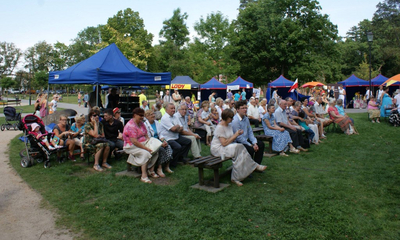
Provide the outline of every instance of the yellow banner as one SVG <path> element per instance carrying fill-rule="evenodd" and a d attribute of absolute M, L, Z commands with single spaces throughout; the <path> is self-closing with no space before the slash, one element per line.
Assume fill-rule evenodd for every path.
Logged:
<path fill-rule="evenodd" d="M 169 85 L 166 85 L 166 89 L 176 89 L 180 90 L 182 89 L 186 89 L 190 90 L 191 88 L 191 84 L 173 84 Z"/>

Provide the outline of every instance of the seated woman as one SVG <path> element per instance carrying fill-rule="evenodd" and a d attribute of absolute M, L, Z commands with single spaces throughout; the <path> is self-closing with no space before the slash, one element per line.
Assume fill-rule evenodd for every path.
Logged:
<path fill-rule="evenodd" d="M 133 115 L 132 119 L 128 121 L 124 128 L 123 136 L 124 144 L 124 149 L 125 153 L 129 154 L 127 162 L 135 166 L 141 167 L 142 175 L 140 181 L 147 183 L 153 183 L 148 177 L 148 172 L 156 177 L 154 170 L 155 164 L 158 158 L 158 151 L 153 152 L 150 148 L 145 145 L 149 138 L 145 124 L 143 123 L 144 117 L 144 110 L 140 108 L 135 108 L 133 111 Z"/>
<path fill-rule="evenodd" d="M 376 123 L 374 122 L 380 123 L 380 114 L 379 105 L 376 103 L 375 98 L 374 96 L 371 96 L 369 101 L 368 104 L 368 108 L 369 118 L 370 118 L 372 123 Z"/>
<path fill-rule="evenodd" d="M 215 127 L 211 122 L 211 118 L 209 108 L 209 102 L 207 101 L 203 101 L 201 105 L 201 109 L 197 112 L 197 118 L 195 122 L 195 128 L 198 128 L 203 129 L 207 132 L 206 139 L 206 144 L 209 145 L 210 145 L 211 140 L 212 136 L 212 132 L 214 131 Z"/>
<path fill-rule="evenodd" d="M 162 141 L 162 145 L 159 150 L 159 155 L 157 161 L 158 169 L 157 167 L 157 174 L 153 174 L 151 172 L 150 176 L 155 177 L 158 173 L 158 176 L 163 177 L 165 177 L 165 174 L 163 172 L 163 165 L 165 166 L 165 170 L 170 173 L 174 172 L 169 168 L 170 159 L 171 161 L 172 157 L 173 152 L 171 147 L 168 143 L 160 133 L 160 123 L 157 121 L 155 121 L 155 114 L 153 110 L 149 110 L 145 112 L 145 116 L 146 120 L 144 123 L 146 127 L 147 131 L 148 137 L 153 137 L 158 139 Z"/>
<path fill-rule="evenodd" d="M 381 102 L 380 111 L 380 115 L 381 117 L 385 117 L 390 114 L 391 110 L 392 110 L 393 106 L 392 98 L 390 97 L 388 93 L 389 89 L 388 87 L 384 87 L 383 90 L 384 91 L 382 94 L 380 104 Z"/>
<path fill-rule="evenodd" d="M 85 116 L 83 115 L 81 116 L 76 116 L 75 119 L 75 123 L 73 123 L 71 127 L 71 131 L 74 133 L 71 135 L 73 140 L 75 141 L 75 145 L 80 147 L 81 148 L 81 152 L 80 156 L 82 160 L 84 157 L 83 140 L 85 120 Z"/>
<path fill-rule="evenodd" d="M 68 118 L 64 115 L 61 115 L 59 119 L 59 123 L 54 127 L 53 131 L 56 137 L 60 139 L 59 145 L 62 146 L 66 146 L 69 153 L 68 155 L 68 159 L 75 161 L 75 157 L 74 157 L 73 153 L 75 146 L 75 142 L 74 140 L 69 138 L 73 133 L 74 132 L 70 131 L 70 127 L 67 123 Z"/>
<path fill-rule="evenodd" d="M 233 133 L 233 128 L 228 124 L 231 123 L 234 115 L 232 111 L 228 109 L 224 109 L 222 113 L 222 121 L 220 122 L 215 130 L 213 139 L 211 143 L 211 147 L 210 151 L 213 156 L 222 156 L 226 158 L 232 158 L 233 167 L 231 177 L 231 181 L 240 186 L 244 185 L 241 181 L 251 174 L 254 170 L 263 171 L 268 167 L 261 165 L 257 164 L 252 158 L 246 149 L 243 144 L 233 143 L 237 137 L 243 133 L 243 130 L 239 130 L 235 133 Z"/>
<path fill-rule="evenodd" d="M 305 114 L 306 115 L 305 117 L 313 124 L 318 126 L 318 131 L 319 139 L 325 139 L 326 137 L 324 134 L 324 130 L 323 128 L 324 126 L 322 122 L 317 120 L 316 114 L 309 109 L 312 108 L 308 106 L 308 99 L 305 97 L 304 96 L 301 100 L 301 109 Z M 317 132 L 313 132 L 316 134 L 317 134 Z M 312 99 L 311 97 L 310 99 Z"/>
<path fill-rule="evenodd" d="M 274 137 L 273 138 L 272 143 L 272 150 L 280 153 L 281 156 L 288 156 L 285 152 L 290 148 L 290 152 L 297 153 L 299 153 L 299 149 L 298 151 L 292 144 L 292 141 L 289 133 L 283 128 L 276 124 L 274 114 L 275 110 L 275 106 L 271 104 L 267 106 L 267 112 L 262 118 L 262 127 L 263 125 L 265 135 Z"/>
<path fill-rule="evenodd" d="M 103 168 L 112 168 L 107 162 L 108 157 L 110 149 L 108 142 L 100 142 L 94 145 L 91 144 L 92 140 L 99 137 L 105 137 L 104 133 L 104 129 L 102 124 L 99 120 L 99 114 L 100 114 L 99 110 L 91 109 L 88 115 L 88 121 L 84 127 L 84 139 L 85 147 L 91 149 L 95 150 L 95 160 L 93 168 L 97 171 L 103 171 Z M 103 157 L 102 168 L 99 164 L 101 155 Z"/>
<path fill-rule="evenodd" d="M 341 99 L 337 99 L 336 104 L 335 106 L 338 111 L 339 114 L 346 117 L 349 117 L 353 124 L 354 124 L 354 120 L 347 115 L 344 110 L 343 105 L 343 100 Z"/>
<path fill-rule="evenodd" d="M 335 123 L 339 125 L 342 131 L 348 135 L 354 134 L 358 134 L 355 129 L 353 124 L 350 118 L 340 115 L 335 107 L 335 101 L 336 100 L 332 99 L 329 101 L 329 105 L 328 112 L 330 117 L 334 122 Z"/>

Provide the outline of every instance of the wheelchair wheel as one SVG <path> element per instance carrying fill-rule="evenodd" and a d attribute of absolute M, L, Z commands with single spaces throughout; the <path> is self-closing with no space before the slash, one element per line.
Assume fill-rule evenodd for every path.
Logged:
<path fill-rule="evenodd" d="M 1 131 L 4 131 L 5 129 L 5 125 L 3 123 L 1 126 Z"/>
<path fill-rule="evenodd" d="M 23 168 L 26 168 L 31 166 L 31 161 L 29 157 L 23 157 L 22 159 L 21 157 L 21 161 L 20 163 Z"/>

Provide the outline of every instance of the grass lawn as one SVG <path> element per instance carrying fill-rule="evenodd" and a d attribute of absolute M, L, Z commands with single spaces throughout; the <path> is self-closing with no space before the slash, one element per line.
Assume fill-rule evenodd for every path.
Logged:
<path fill-rule="evenodd" d="M 318 146 L 313 146 L 309 152 L 283 157 L 264 158 L 263 163 L 269 166 L 265 173 L 253 173 L 251 178 L 244 180 L 242 188 L 233 185 L 215 194 L 191 188 L 198 180 L 197 169 L 187 165 L 176 168 L 174 174 L 168 174 L 168 184 L 145 184 L 134 178 L 114 176 L 116 172 L 125 170 L 127 163 L 110 161 L 114 169 L 101 173 L 94 172 L 87 164 L 67 162 L 60 164 L 52 160 L 52 168 L 44 169 L 41 163 L 29 168 L 20 167 L 19 151 L 24 147 L 18 139 L 12 139 L 10 155 L 11 164 L 28 184 L 38 191 L 53 207 L 57 208 L 60 216 L 57 222 L 77 232 L 83 232 L 82 239 L 296 239 L 400 239 L 400 160 L 397 151 L 399 145 L 398 128 L 391 127 L 384 121 L 380 124 L 373 124 L 367 121 L 367 114 L 349 114 L 355 121 L 360 135 L 347 136 L 342 133 L 328 133 L 328 139 Z M 209 150 L 203 146 L 202 156 L 209 154 Z M 230 178 L 226 177 L 220 181 L 230 183 Z M 206 176 L 211 177 L 211 171 L 205 171 Z M 226 163 L 225 168 L 231 164 Z"/>

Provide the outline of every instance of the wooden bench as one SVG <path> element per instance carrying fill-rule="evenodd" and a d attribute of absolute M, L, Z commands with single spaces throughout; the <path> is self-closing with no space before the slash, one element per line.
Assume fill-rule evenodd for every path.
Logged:
<path fill-rule="evenodd" d="M 253 133 L 258 135 L 255 135 L 256 139 L 260 140 L 261 141 L 268 142 L 268 147 L 267 151 L 270 156 L 273 156 L 277 154 L 273 154 L 272 147 L 272 142 L 273 138 L 272 136 L 268 136 L 263 134 L 264 133 L 264 129 L 261 127 L 257 127 L 259 128 L 253 128 Z"/>
<path fill-rule="evenodd" d="M 221 174 L 220 174 L 218 169 L 222 167 L 222 163 L 226 161 L 232 159 L 230 158 L 226 158 L 222 160 L 220 157 L 216 157 L 211 155 L 208 156 L 207 156 L 196 159 L 189 161 L 190 164 L 194 164 L 194 167 L 198 167 L 199 177 L 199 184 L 200 186 L 207 185 L 204 179 L 204 168 L 211 169 L 215 170 L 214 171 L 214 177 L 212 182 L 213 182 L 212 186 L 215 188 L 220 188 L 220 177 L 224 175 L 225 175 L 231 171 L 230 167 L 225 173 Z"/>
<path fill-rule="evenodd" d="M 21 105 L 21 100 L 19 99 L 8 99 L 7 102 L 7 106 L 11 104 L 11 103 L 15 103 L 16 107 L 17 105 Z"/>

